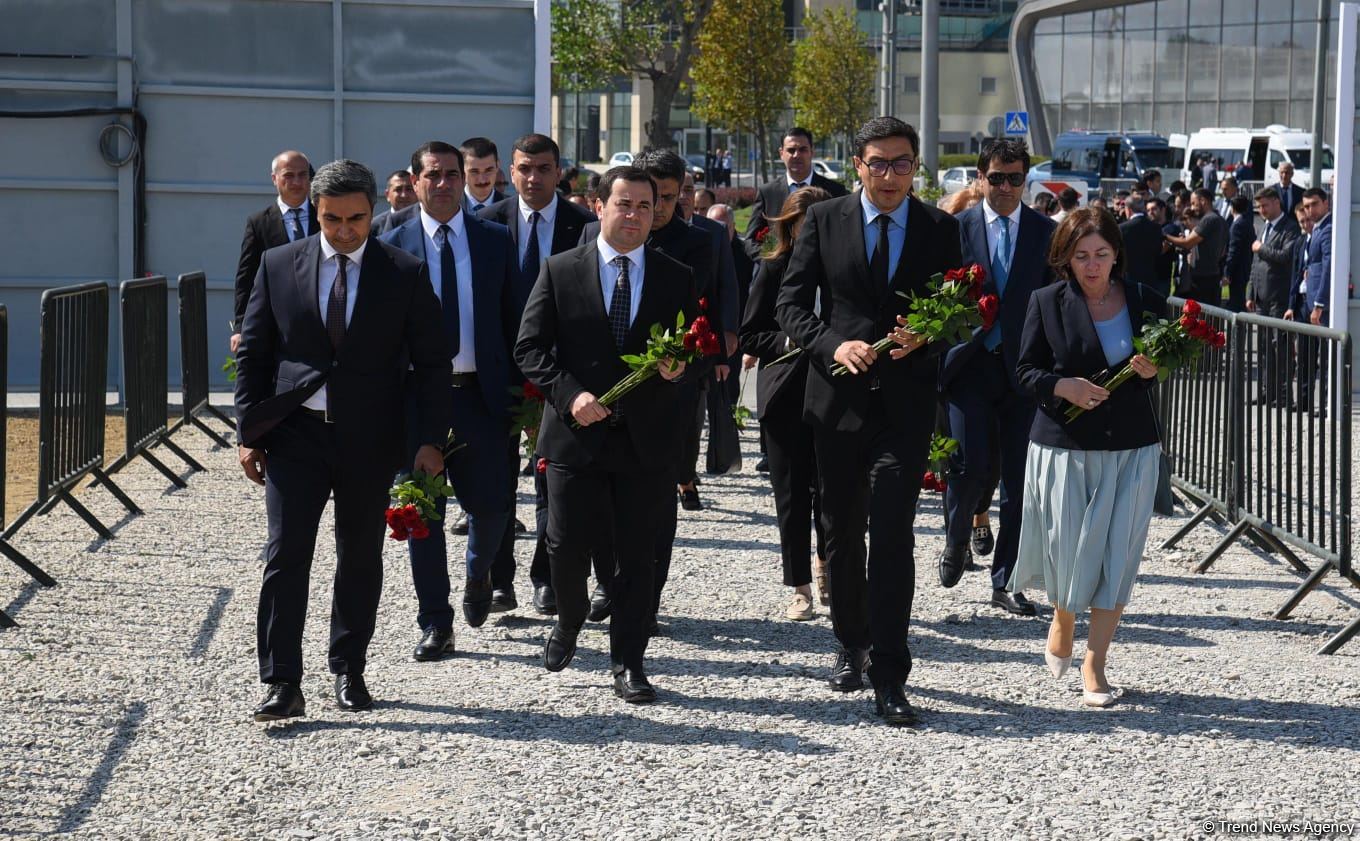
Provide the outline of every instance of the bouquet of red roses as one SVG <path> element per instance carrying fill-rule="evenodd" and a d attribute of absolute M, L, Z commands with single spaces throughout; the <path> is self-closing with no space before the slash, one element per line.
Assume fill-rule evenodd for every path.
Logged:
<path fill-rule="evenodd" d="M 441 519 L 436 508 L 436 502 L 442 497 L 453 496 L 453 490 L 442 473 L 434 476 L 418 470 L 399 476 L 390 491 L 391 502 L 385 513 L 387 525 L 391 528 L 390 539 L 402 541 L 409 539 L 423 539 L 429 536 L 429 523 Z"/>
<path fill-rule="evenodd" d="M 983 294 L 985 271 L 981 265 L 975 263 L 967 267 L 952 269 L 946 273 L 933 275 L 928 282 L 929 294 L 922 296 L 897 293 L 911 302 L 906 321 L 907 330 L 925 337 L 926 342 L 941 341 L 956 343 L 967 341 L 975 328 L 990 329 L 999 312 L 1000 299 L 994 294 Z M 896 346 L 894 340 L 889 335 L 873 345 L 875 352 L 881 354 Z M 838 363 L 829 369 L 833 377 L 847 374 L 850 370 Z"/>
<path fill-rule="evenodd" d="M 948 467 L 948 459 L 957 449 L 959 445 L 957 440 L 934 432 L 931 439 L 928 460 L 929 469 L 923 476 L 921 486 L 923 490 L 943 492 L 947 489 L 945 478 Z"/>
<path fill-rule="evenodd" d="M 610 388 L 598 401 L 603 406 L 610 406 L 637 387 L 658 374 L 660 367 L 667 359 L 691 364 L 705 357 L 721 355 L 722 342 L 705 315 L 699 315 L 686 329 L 684 313 L 678 312 L 674 329 L 662 329 L 661 324 L 653 324 L 644 354 L 624 354 L 619 358 L 629 366 L 631 373 Z M 700 310 L 706 309 L 706 299 L 700 299 Z"/>
<path fill-rule="evenodd" d="M 1136 351 L 1151 360 L 1158 368 L 1158 382 L 1164 382 L 1176 368 L 1195 364 L 1206 346 L 1217 349 L 1226 346 L 1226 333 L 1218 330 L 1200 317 L 1202 310 L 1200 304 L 1193 300 L 1186 300 L 1181 317 L 1171 322 L 1149 313 L 1140 335 L 1133 340 Z M 1126 365 L 1101 386 L 1108 391 L 1112 391 L 1136 375 L 1131 365 Z M 1071 421 L 1086 411 L 1086 407 L 1073 404 L 1066 412 L 1067 419 Z"/>
<path fill-rule="evenodd" d="M 525 451 L 528 458 L 534 458 L 539 428 L 541 424 L 544 408 L 545 396 L 533 383 L 526 380 L 522 386 L 511 386 L 510 393 L 520 401 L 512 408 L 511 418 L 512 424 L 512 434 L 518 437 L 522 431 L 525 436 Z"/>

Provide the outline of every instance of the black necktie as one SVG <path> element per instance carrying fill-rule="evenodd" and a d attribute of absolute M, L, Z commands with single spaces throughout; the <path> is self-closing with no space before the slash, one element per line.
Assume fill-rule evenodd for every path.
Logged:
<path fill-rule="evenodd" d="M 530 216 L 531 227 L 529 233 L 529 240 L 527 244 L 521 266 L 521 272 L 537 275 L 540 261 L 540 251 L 538 239 L 538 224 L 540 217 L 539 211 L 533 211 Z"/>
<path fill-rule="evenodd" d="M 293 240 L 294 241 L 304 238 L 305 234 L 302 228 L 301 221 L 301 212 L 300 208 L 293 208 L 290 212 L 292 222 Z"/>
<path fill-rule="evenodd" d="M 625 255 L 614 258 L 611 262 L 619 271 L 611 298 L 608 314 L 611 330 L 618 350 L 622 350 L 630 326 L 631 290 L 629 275 L 630 260 Z"/>
<path fill-rule="evenodd" d="M 476 203 L 472 209 L 473 213 L 477 213 L 485 207 L 485 204 L 481 203 Z"/>
<path fill-rule="evenodd" d="M 458 355 L 460 348 L 460 322 L 457 280 L 455 258 L 450 239 L 451 232 L 448 225 L 443 224 L 438 227 L 435 239 L 440 251 L 440 294 L 445 327 L 451 350 L 451 358 Z"/>
<path fill-rule="evenodd" d="M 336 254 L 337 272 L 328 300 L 326 320 L 326 328 L 334 352 L 338 353 L 346 332 L 347 270 L 349 259 L 345 254 Z"/>
<path fill-rule="evenodd" d="M 870 276 L 880 288 L 886 287 L 889 281 L 889 246 L 888 232 L 891 219 L 887 214 L 881 214 L 876 217 L 875 222 L 879 230 L 877 242 L 870 264 Z"/>

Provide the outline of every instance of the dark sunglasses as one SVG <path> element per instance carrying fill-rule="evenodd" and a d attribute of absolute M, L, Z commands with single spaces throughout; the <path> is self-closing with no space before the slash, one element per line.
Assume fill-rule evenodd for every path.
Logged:
<path fill-rule="evenodd" d="M 1026 175 L 1023 173 L 1007 173 L 993 172 L 986 175 L 986 179 L 991 186 L 998 186 L 1007 182 L 1014 187 L 1020 187 L 1025 183 Z"/>

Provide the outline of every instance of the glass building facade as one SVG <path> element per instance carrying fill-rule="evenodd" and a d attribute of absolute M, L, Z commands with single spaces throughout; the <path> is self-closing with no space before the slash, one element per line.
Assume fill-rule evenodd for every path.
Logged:
<path fill-rule="evenodd" d="M 1012 33 L 1012 47 L 1022 97 L 1030 113 L 1035 150 L 1049 153 L 1053 139 L 1061 130 L 1080 129 L 1187 133 L 1208 127 L 1262 127 L 1276 123 L 1310 130 L 1318 16 L 1318 0 L 1150 0 L 1118 3 L 1107 0 L 1030 0 L 1020 6 Z M 1331 0 L 1327 67 L 1335 67 L 1339 0 Z M 1324 134 L 1332 137 L 1335 106 L 1334 79 L 1329 79 Z"/>

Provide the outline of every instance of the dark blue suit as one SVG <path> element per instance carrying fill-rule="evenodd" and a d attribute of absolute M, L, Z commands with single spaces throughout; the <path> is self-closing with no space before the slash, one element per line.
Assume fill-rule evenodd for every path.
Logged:
<path fill-rule="evenodd" d="M 1251 247 L 1256 238 L 1256 233 L 1250 215 L 1238 215 L 1230 223 L 1228 243 L 1225 258 L 1223 274 L 1229 283 L 1229 295 L 1227 307 L 1231 312 L 1242 312 L 1246 298 L 1246 291 L 1250 278 L 1253 254 Z"/>
<path fill-rule="evenodd" d="M 986 349 L 986 335 L 979 327 L 971 340 L 951 348 L 942 359 L 940 383 L 948 409 L 951 436 L 960 443 L 951 467 L 946 494 L 946 543 L 952 548 L 968 544 L 974 512 L 1000 470 L 1000 522 L 992 565 L 993 589 L 1004 589 L 1014 566 L 1018 547 L 1024 466 L 1035 403 L 1019 387 L 1014 374 L 1030 294 L 1051 282 L 1054 276 L 1047 262 L 1049 243 L 1056 224 L 1022 204 L 1018 230 L 1013 231 L 1014 251 L 1001 299 L 998 321 L 1002 339 L 994 351 Z M 959 215 L 960 242 L 964 265 L 977 263 L 987 268 L 987 292 L 997 291 L 983 205 L 979 204 Z"/>
<path fill-rule="evenodd" d="M 467 578 L 481 581 L 488 573 L 511 513 L 513 494 L 504 442 L 509 432 L 510 388 L 512 384 L 512 350 L 523 308 L 514 292 L 515 260 L 514 247 L 506 227 L 463 213 L 463 222 L 472 266 L 473 316 L 476 369 L 475 382 L 452 388 L 454 439 L 464 445 L 447 460 L 446 467 L 457 497 L 468 516 L 469 534 L 466 553 Z M 422 630 L 436 627 L 447 631 L 452 624 L 445 529 L 431 528 L 429 538 L 409 541 L 413 577 L 420 607 L 418 622 Z M 420 213 L 380 239 L 425 260 L 427 243 Z M 439 500 L 440 516 L 444 516 L 446 500 Z"/>
<path fill-rule="evenodd" d="M 1330 304 L 1332 214 L 1328 215 L 1315 225 L 1303 253 L 1302 271 L 1304 279 L 1304 294 L 1300 296 L 1303 307 L 1295 310 L 1295 318 L 1302 323 L 1311 323 L 1311 315 L 1316 308 L 1324 307 L 1324 326 L 1328 325 L 1326 309 Z M 1298 402 L 1304 408 L 1312 408 L 1313 382 L 1317 375 L 1321 345 L 1316 338 L 1300 336 L 1298 340 L 1299 393 Z M 1319 401 L 1325 404 L 1325 381 L 1318 387 Z"/>

